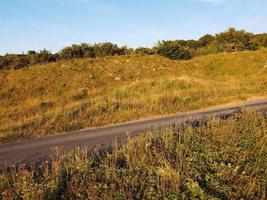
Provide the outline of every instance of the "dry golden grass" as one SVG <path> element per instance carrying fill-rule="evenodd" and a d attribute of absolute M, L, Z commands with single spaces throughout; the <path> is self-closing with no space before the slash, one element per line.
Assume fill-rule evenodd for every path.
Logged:
<path fill-rule="evenodd" d="M 267 70 L 266 66 L 267 60 L 267 50 L 263 49 L 255 52 L 242 52 L 227 54 L 210 55 L 195 58 L 189 61 L 173 61 L 157 56 L 131 56 L 111 57 L 92 59 L 77 59 L 49 64 L 33 66 L 26 69 L 5 71 L 0 71 L 0 142 L 5 143 L 69 131 L 85 128 L 117 123 L 130 120 L 181 112 L 236 101 L 242 101 L 254 96 L 262 97 L 267 95 Z"/>
<path fill-rule="evenodd" d="M 87 157 L 87 149 L 80 149 L 62 155 L 58 148 L 52 156 L 51 166 L 47 163 L 29 169 L 21 168 L 12 170 L 7 174 L 0 174 L 0 193 L 3 199 L 46 199 L 91 199 L 95 200 L 132 199 L 208 199 L 254 199 L 265 200 L 267 196 L 267 135 L 266 131 L 267 125 L 267 119 L 253 111 L 245 111 L 241 113 L 237 113 L 226 120 L 214 119 L 196 128 L 186 127 L 182 130 L 176 129 L 143 134 L 126 142 L 120 149 L 116 149 L 111 153 L 103 154 L 96 150 L 95 156 Z"/>

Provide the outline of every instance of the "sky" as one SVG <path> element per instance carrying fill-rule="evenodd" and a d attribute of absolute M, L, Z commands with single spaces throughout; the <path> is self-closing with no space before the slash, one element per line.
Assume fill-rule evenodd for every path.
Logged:
<path fill-rule="evenodd" d="M 234 27 L 251 32 L 258 33 L 267 32 L 267 0 L 0 0 L 0 54 L 11 53 L 21 53 L 30 50 L 38 50 L 45 49 L 55 52 L 66 46 L 73 44 L 106 42 L 107 41 L 131 47 L 148 46 L 152 46 L 160 40 L 179 39 L 197 39 L 208 32 L 212 34 L 226 30 L 230 27 Z"/>

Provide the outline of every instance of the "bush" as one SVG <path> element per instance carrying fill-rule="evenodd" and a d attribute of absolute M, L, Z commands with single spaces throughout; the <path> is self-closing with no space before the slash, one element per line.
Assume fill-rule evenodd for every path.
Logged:
<path fill-rule="evenodd" d="M 168 58 L 174 60 L 186 60 L 191 59 L 191 54 L 189 50 L 181 45 L 180 41 L 161 41 L 163 42 L 159 42 L 156 48 L 157 50 L 157 54 Z"/>
<path fill-rule="evenodd" d="M 5 56 L 1 58 L 0 63 L 0 68 L 3 69 L 18 69 L 22 68 L 26 66 L 30 63 L 30 59 L 27 56 L 23 55 L 7 54 Z"/>
<path fill-rule="evenodd" d="M 218 42 L 219 41 L 215 40 L 213 41 L 208 45 L 197 49 L 196 51 L 196 55 L 202 55 L 215 54 L 219 52 L 220 52 L 218 48 Z"/>
<path fill-rule="evenodd" d="M 45 49 L 39 52 L 32 51 L 32 50 L 25 54 L 16 55 L 10 54 L 0 57 L 0 69 L 11 69 L 9 68 L 17 69 L 25 67 L 31 64 L 45 63 L 52 62 L 59 60 L 78 58 L 91 58 L 109 56 L 113 56 L 128 55 L 133 53 L 137 55 L 149 55 L 156 54 L 175 60 L 179 59 L 182 60 L 187 60 L 194 56 L 212 54 L 220 52 L 231 52 L 247 50 L 255 50 L 261 47 L 267 47 L 267 34 L 259 34 L 255 35 L 244 31 L 245 30 L 238 30 L 231 28 L 226 31 L 215 35 L 206 34 L 198 40 L 186 40 L 162 41 L 152 48 L 141 47 L 134 50 L 127 47 L 126 46 L 120 47 L 116 44 L 110 43 L 111 42 L 100 43 L 92 45 L 84 43 L 78 45 L 74 44 L 70 46 L 63 48 L 59 53 L 53 54 Z"/>
<path fill-rule="evenodd" d="M 0 69 L 3 70 L 1 69 L 6 69 L 9 64 L 7 60 L 4 56 L 0 56 Z"/>
<path fill-rule="evenodd" d="M 215 39 L 215 37 L 209 34 L 207 34 L 203 36 L 199 39 L 199 43 L 201 47 L 205 47 L 211 44 Z"/>
<path fill-rule="evenodd" d="M 121 47 L 123 48 L 118 47 L 118 45 L 107 42 L 105 43 L 101 43 L 93 45 L 96 57 L 112 56 L 119 55 L 126 55 L 127 53 L 127 47 Z"/>
<path fill-rule="evenodd" d="M 80 45 L 75 45 L 75 44 L 69 47 L 66 47 L 64 48 L 59 52 L 60 58 L 65 59 L 78 58 L 91 57 L 95 57 L 95 51 L 94 47 L 93 47 L 88 44 L 83 43 Z"/>
<path fill-rule="evenodd" d="M 24 56 L 15 56 L 12 61 L 12 65 L 11 65 L 13 69 L 18 69 L 28 66 L 30 64 L 30 60 L 29 57 L 22 55 Z"/>
<path fill-rule="evenodd" d="M 82 58 L 90 57 L 91 58 L 108 56 L 121 55 L 127 55 L 130 50 L 126 47 L 118 47 L 118 45 L 110 43 L 101 43 L 93 45 L 85 44 L 87 43 L 83 43 L 79 45 L 74 45 L 67 47 L 66 47 L 59 52 L 60 58 L 63 59 Z"/>
<path fill-rule="evenodd" d="M 263 34 L 259 34 L 254 36 L 251 42 L 255 44 L 257 47 L 267 47 L 267 33 Z"/>
<path fill-rule="evenodd" d="M 31 64 L 45 63 L 52 62 L 58 60 L 58 56 L 57 54 L 53 54 L 45 49 L 37 53 L 34 51 L 30 51 L 26 54 L 6 54 L 6 55 L 1 57 L 0 60 L 0 69 L 20 69 L 26 67 Z"/>
<path fill-rule="evenodd" d="M 140 55 L 152 55 L 156 53 L 154 49 L 152 48 L 153 49 L 150 48 L 140 47 L 135 49 L 135 54 Z"/>
<path fill-rule="evenodd" d="M 29 50 L 27 54 L 30 55 L 35 55 L 36 53 L 37 52 L 33 50 Z"/>
<path fill-rule="evenodd" d="M 46 63 L 50 62 L 54 62 L 54 61 L 58 60 L 58 54 L 53 54 L 49 51 L 45 49 L 37 53 L 32 55 L 31 64 Z"/>
<path fill-rule="evenodd" d="M 63 59 L 82 58 L 87 58 L 87 57 L 91 58 L 108 56 L 123 55 L 129 54 L 133 51 L 125 46 L 119 48 L 118 45 L 110 43 L 101 43 L 93 45 L 85 44 L 87 43 L 83 43 L 79 45 L 74 45 L 67 47 L 63 48 L 59 53 L 53 54 L 49 51 L 45 49 L 40 51 L 41 52 L 30 51 L 26 54 L 8 54 L 4 56 L 0 57 L 0 69 L 11 69 L 9 68 L 19 69 L 27 66 L 31 64 L 45 63 L 54 62 L 60 59 L 65 60 Z"/>
<path fill-rule="evenodd" d="M 216 40 L 217 40 L 219 45 L 218 47 L 220 51 L 225 52 L 230 52 L 248 50 L 254 50 L 256 49 L 255 44 L 251 43 L 251 40 L 253 36 L 253 34 L 245 32 L 246 31 L 242 30 L 239 31 L 233 28 L 230 28 L 228 31 L 217 34 L 216 35 Z"/>

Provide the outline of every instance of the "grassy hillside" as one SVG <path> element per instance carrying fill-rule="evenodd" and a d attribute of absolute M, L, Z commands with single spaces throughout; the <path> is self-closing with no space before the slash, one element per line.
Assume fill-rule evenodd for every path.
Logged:
<path fill-rule="evenodd" d="M 242 52 L 227 54 L 210 55 L 196 58 L 189 61 L 173 61 L 157 56 L 127 56 L 90 59 L 77 59 L 66 61 L 59 61 L 55 63 L 32 66 L 26 69 L 16 70 L 0 71 L 0 142 L 4 143 L 53 134 L 89 127 L 93 127 L 121 122 L 136 119 L 182 112 L 194 109 L 207 107 L 213 105 L 242 100 L 267 95 L 267 50 L 263 49 L 255 52 Z"/>
<path fill-rule="evenodd" d="M 85 150 L 79 149 L 67 155 L 62 155 L 56 151 L 51 166 L 47 164 L 40 166 L 37 170 L 33 169 L 29 171 L 22 168 L 10 174 L 0 176 L 0 189 L 3 199 L 108 199 L 238 199 L 256 199 L 263 200 L 267 198 L 267 132 L 267 119 L 251 111 L 235 114 L 229 120 L 212 120 L 198 128 L 187 128 L 183 131 L 176 130 L 142 135 L 127 142 L 123 148 L 101 157 L 87 158 Z"/>

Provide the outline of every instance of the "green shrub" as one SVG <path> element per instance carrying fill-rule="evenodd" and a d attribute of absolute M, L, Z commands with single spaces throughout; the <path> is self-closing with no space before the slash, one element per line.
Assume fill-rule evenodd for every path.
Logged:
<path fill-rule="evenodd" d="M 245 32 L 246 31 L 242 30 L 239 31 L 233 28 L 230 28 L 228 31 L 217 34 L 216 35 L 216 39 L 218 42 L 218 46 L 220 51 L 225 52 L 230 52 L 248 50 L 254 50 L 256 49 L 255 44 L 251 43 L 251 39 L 253 36 L 253 34 Z"/>
<path fill-rule="evenodd" d="M 258 47 L 267 47 L 267 33 L 263 34 L 258 34 L 254 36 L 251 42 L 253 43 Z"/>
<path fill-rule="evenodd" d="M 163 42 L 159 42 L 156 48 L 157 49 L 157 53 L 162 56 L 166 57 L 173 60 L 187 60 L 191 58 L 192 57 L 190 52 L 189 49 L 181 45 L 180 41 L 161 41 Z"/>
<path fill-rule="evenodd" d="M 152 48 L 153 49 L 144 47 L 140 47 L 135 49 L 135 54 L 140 55 L 154 55 L 156 53 L 154 49 Z"/>
<path fill-rule="evenodd" d="M 7 54 L 5 56 L 0 59 L 0 69 L 18 69 L 22 68 L 29 65 L 27 64 L 30 64 L 30 60 L 28 56 L 23 55 Z"/>
<path fill-rule="evenodd" d="M 59 53 L 60 58 L 63 59 L 82 58 L 91 57 L 89 58 L 100 57 L 108 56 L 123 55 L 127 55 L 130 50 L 126 47 L 118 47 L 118 45 L 110 43 L 101 43 L 93 45 L 83 43 L 79 45 L 75 45 L 75 44 L 71 46 L 63 48 Z"/>
<path fill-rule="evenodd" d="M 59 53 L 60 57 L 63 59 L 81 58 L 88 57 L 92 57 L 92 58 L 96 56 L 95 50 L 94 47 L 88 44 L 83 43 L 80 45 L 75 45 L 75 44 L 71 46 L 63 48 Z"/>
<path fill-rule="evenodd" d="M 235 28 L 231 28 L 226 31 L 219 33 L 214 36 L 209 34 L 205 35 L 198 40 L 185 40 L 163 41 L 160 42 L 152 48 L 141 47 L 134 50 L 125 46 L 120 47 L 116 44 L 110 43 L 111 42 L 100 43 L 92 45 L 84 43 L 78 45 L 76 44 L 63 48 L 59 53 L 53 54 L 47 50 L 43 50 L 39 52 L 30 51 L 26 54 L 20 54 L 16 55 L 10 54 L 0 57 L 0 69 L 19 69 L 27 66 L 31 64 L 54 62 L 60 59 L 62 60 L 76 58 L 91 58 L 109 56 L 113 56 L 128 55 L 134 53 L 137 55 L 148 55 L 157 54 L 175 60 L 187 60 L 194 56 L 218 53 L 221 52 L 231 52 L 247 50 L 255 50 L 261 47 L 267 47 L 267 34 L 259 34 L 255 35 L 242 30 L 236 30 Z"/>
<path fill-rule="evenodd" d="M 205 47 L 211 44 L 215 39 L 215 37 L 209 34 L 207 34 L 203 36 L 199 39 L 199 42 L 201 47 Z"/>
<path fill-rule="evenodd" d="M 54 62 L 58 60 L 58 54 L 53 54 L 49 51 L 45 49 L 37 53 L 32 55 L 30 63 L 32 64 L 45 63 Z"/>
<path fill-rule="evenodd" d="M 127 47 L 118 47 L 118 45 L 107 42 L 105 43 L 101 43 L 93 45 L 96 57 L 112 56 L 119 55 L 126 55 L 127 49 Z"/>

